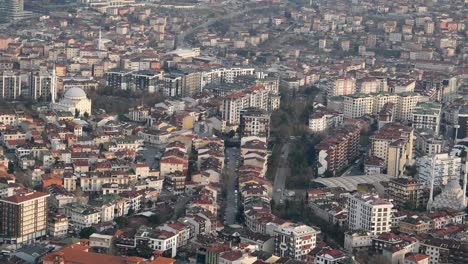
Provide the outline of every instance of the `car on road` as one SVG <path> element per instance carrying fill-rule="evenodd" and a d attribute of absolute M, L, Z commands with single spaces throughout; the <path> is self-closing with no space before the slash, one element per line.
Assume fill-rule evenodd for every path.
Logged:
<path fill-rule="evenodd" d="M 281 192 L 282 191 L 280 187 L 278 190 L 277 188 L 277 192 Z"/>

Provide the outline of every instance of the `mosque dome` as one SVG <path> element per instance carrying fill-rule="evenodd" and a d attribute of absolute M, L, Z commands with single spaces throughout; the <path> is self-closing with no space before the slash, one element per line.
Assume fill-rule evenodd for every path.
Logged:
<path fill-rule="evenodd" d="M 64 98 L 74 100 L 79 100 L 87 98 L 86 93 L 80 88 L 74 87 L 67 90 L 64 95 Z"/>

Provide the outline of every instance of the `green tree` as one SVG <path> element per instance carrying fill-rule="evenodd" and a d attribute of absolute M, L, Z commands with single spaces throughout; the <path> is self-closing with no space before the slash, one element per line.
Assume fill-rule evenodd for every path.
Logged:
<path fill-rule="evenodd" d="M 152 208 L 154 204 L 155 203 L 151 200 L 148 200 L 147 202 L 147 206 L 148 208 Z"/>
<path fill-rule="evenodd" d="M 154 225 L 158 225 L 161 224 L 161 220 L 159 216 L 160 215 L 154 214 L 149 217 L 149 222 Z"/>
<path fill-rule="evenodd" d="M 87 119 L 89 118 L 89 113 L 87 112 L 84 113 L 84 118 Z"/>
<path fill-rule="evenodd" d="M 78 118 L 80 114 L 80 111 L 77 109 L 75 109 L 75 118 Z"/>
<path fill-rule="evenodd" d="M 128 214 L 126 215 L 131 216 L 135 213 L 135 210 L 132 208 L 131 207 L 128 211 Z"/>
<path fill-rule="evenodd" d="M 14 163 L 11 161 L 9 161 L 8 164 L 8 168 L 7 173 L 12 174 L 14 173 Z"/>
<path fill-rule="evenodd" d="M 95 227 L 85 227 L 87 228 L 83 228 L 79 233 L 80 238 L 90 239 L 89 238 L 90 236 L 97 231 Z"/>
<path fill-rule="evenodd" d="M 119 228 L 123 228 L 127 226 L 128 226 L 129 222 L 127 218 L 122 216 L 120 216 L 116 218 L 115 221 L 118 227 Z"/>

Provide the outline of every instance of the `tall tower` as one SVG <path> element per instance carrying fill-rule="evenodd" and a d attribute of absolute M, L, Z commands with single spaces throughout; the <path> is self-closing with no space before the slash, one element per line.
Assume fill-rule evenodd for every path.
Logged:
<path fill-rule="evenodd" d="M 5 22 L 10 23 L 23 17 L 24 7 L 24 0 L 0 0 L 0 19 L 3 19 Z"/>

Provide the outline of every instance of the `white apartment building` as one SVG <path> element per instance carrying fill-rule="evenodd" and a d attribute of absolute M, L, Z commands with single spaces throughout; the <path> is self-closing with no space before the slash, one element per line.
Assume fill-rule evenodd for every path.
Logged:
<path fill-rule="evenodd" d="M 171 258 L 176 256 L 178 244 L 177 245 L 178 238 L 178 234 L 164 230 L 152 229 L 153 228 L 141 227 L 137 232 L 135 236 L 136 241 L 142 240 L 147 241 L 148 245 L 151 249 L 164 252 L 165 251 L 171 251 Z"/>
<path fill-rule="evenodd" d="M 346 95 L 350 94 L 354 94 L 356 91 L 356 81 L 354 78 L 350 77 L 343 77 L 335 79 L 328 87 L 327 96 L 329 98 L 336 96 Z"/>
<path fill-rule="evenodd" d="M 321 109 L 322 110 L 317 110 L 312 114 L 310 115 L 309 120 L 309 129 L 313 132 L 322 132 L 326 130 L 327 129 L 339 126 L 343 123 L 343 113 L 341 113 L 333 111 L 325 111 Z"/>
<path fill-rule="evenodd" d="M 31 84 L 31 96 L 33 100 L 40 100 L 44 101 L 55 102 L 56 97 L 57 95 L 55 70 L 51 73 L 46 71 L 39 71 L 41 72 L 32 73 L 30 82 Z"/>
<path fill-rule="evenodd" d="M 249 107 L 258 108 L 264 110 L 268 110 L 269 104 L 269 99 L 268 92 L 263 86 L 257 86 L 246 89 L 241 92 L 235 92 L 230 94 L 225 97 L 223 101 L 222 112 L 222 117 L 228 124 L 233 125 L 240 125 L 240 116 L 241 110 Z"/>
<path fill-rule="evenodd" d="M 70 228 L 78 231 L 84 228 L 89 227 L 94 224 L 100 223 L 101 217 L 101 212 L 93 208 L 93 207 L 77 203 L 71 203 L 64 206 L 64 213 L 69 219 Z"/>
<path fill-rule="evenodd" d="M 370 96 L 363 94 L 351 94 L 353 95 L 348 95 L 344 96 L 344 117 L 347 118 L 355 118 L 360 117 L 366 115 L 371 115 L 373 112 L 373 104 L 374 100 L 372 96 Z"/>
<path fill-rule="evenodd" d="M 461 175 L 461 170 L 462 162 L 461 157 L 451 156 L 447 153 L 440 153 L 432 156 L 425 156 L 418 159 L 419 169 L 418 173 L 418 177 L 425 185 L 429 187 L 431 185 L 432 175 L 434 175 L 434 186 L 446 185 L 450 179 L 459 179 Z"/>
<path fill-rule="evenodd" d="M 433 102 L 418 102 L 412 112 L 412 120 L 411 118 L 413 128 L 418 129 L 429 129 L 434 131 L 434 135 L 438 135 L 440 130 L 441 108 L 441 104 Z"/>
<path fill-rule="evenodd" d="M 275 240 L 275 255 L 283 257 L 288 257 L 299 260 L 304 259 L 309 252 L 316 246 L 316 237 L 319 232 L 310 226 L 293 223 L 285 223 L 277 228 L 274 232 Z"/>
<path fill-rule="evenodd" d="M 349 197 L 348 216 L 348 222 L 350 230 L 360 230 L 360 229 L 368 231 L 375 235 L 390 231 L 391 223 L 391 212 L 393 205 L 390 201 L 381 198 L 377 195 L 369 194 L 358 194 Z"/>
<path fill-rule="evenodd" d="M 209 71 L 205 72 L 202 73 L 201 84 L 201 88 L 202 88 L 208 84 L 215 82 L 228 83 L 233 83 L 235 78 L 239 76 L 251 75 L 255 75 L 255 69 L 253 68 L 220 68 L 216 69 L 213 69 Z"/>
<path fill-rule="evenodd" d="M 380 92 L 380 87 L 381 83 L 378 79 L 374 78 L 364 78 L 360 80 L 359 81 L 359 93 L 366 94 L 368 94 Z"/>
<path fill-rule="evenodd" d="M 21 95 L 21 78 L 20 74 L 17 73 L 12 71 L 3 71 L 5 72 L 0 72 L 0 98 L 14 100 Z"/>
<path fill-rule="evenodd" d="M 383 93 L 382 93 L 374 96 L 373 109 L 373 114 L 376 114 L 380 112 L 384 106 L 386 104 L 390 102 L 397 106 L 398 99 L 398 95 Z"/>

